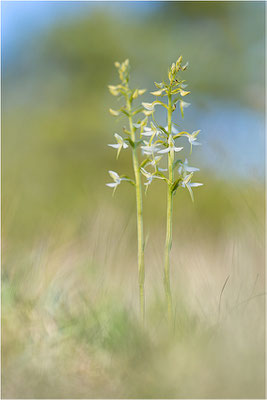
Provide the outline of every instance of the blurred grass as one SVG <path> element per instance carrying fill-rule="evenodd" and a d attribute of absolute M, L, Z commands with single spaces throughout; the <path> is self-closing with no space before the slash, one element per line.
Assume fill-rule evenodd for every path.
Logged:
<path fill-rule="evenodd" d="M 123 213 L 117 214 L 102 210 L 81 236 L 58 247 L 58 235 L 50 237 L 49 243 L 41 242 L 22 259 L 15 255 L 5 262 L 2 281 L 3 327 L 3 394 L 5 398 L 85 398 L 264 398 L 264 258 L 263 245 L 258 239 L 252 223 L 239 235 L 230 232 L 223 236 L 199 236 L 199 231 L 187 232 L 180 236 L 176 226 L 174 241 L 172 268 L 176 315 L 176 329 L 174 335 L 170 335 L 165 317 L 162 290 L 162 264 L 161 260 L 162 234 L 160 228 L 154 231 L 147 249 L 147 324 L 144 331 L 138 318 L 137 275 L 134 247 L 131 243 L 134 239 L 134 220 L 130 224 Z M 230 277 L 219 304 L 220 294 L 226 277 Z M 122 226 L 126 226 L 122 235 Z"/>
<path fill-rule="evenodd" d="M 107 90 L 106 85 L 117 81 L 112 62 L 129 57 L 133 66 L 133 84 L 151 89 L 149 84 L 165 73 L 166 65 L 182 53 L 191 65 L 187 77 L 194 96 L 195 107 L 205 113 L 206 98 L 227 99 L 260 112 L 263 108 L 263 17 L 264 3 L 215 3 L 174 2 L 154 4 L 152 13 L 139 12 L 140 20 L 127 16 L 125 3 L 110 16 L 101 7 L 90 16 L 56 26 L 41 36 L 33 36 L 11 66 L 3 59 L 2 166 L 2 397 L 10 398 L 264 398 L 264 298 L 264 188 L 260 180 L 216 174 L 219 168 L 213 170 L 201 168 L 199 179 L 205 185 L 195 192 L 196 201 L 193 206 L 186 191 L 178 191 L 175 198 L 172 270 L 176 328 L 172 335 L 167 331 L 162 283 L 162 254 L 165 232 L 165 192 L 156 181 L 144 199 L 147 242 L 146 255 L 147 323 L 144 331 L 139 321 L 137 291 L 135 205 L 133 189 L 126 185 L 119 188 L 114 198 L 105 184 L 108 180 L 107 169 L 132 173 L 127 150 L 117 162 L 107 144 L 112 141 L 112 133 L 121 129 L 108 113 L 108 108 L 116 105 Z M 200 167 L 207 154 L 203 145 L 198 163 Z M 220 300 L 220 294 L 228 276 L 228 280 Z"/>

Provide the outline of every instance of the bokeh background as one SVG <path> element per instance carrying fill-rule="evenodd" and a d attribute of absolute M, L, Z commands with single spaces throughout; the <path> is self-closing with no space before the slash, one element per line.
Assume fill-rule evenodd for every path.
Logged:
<path fill-rule="evenodd" d="M 264 255 L 264 2 L 3 2 L 1 3 L 2 27 L 2 398 L 264 398 L 264 306 L 265 302 Z M 113 62 L 130 58 L 132 85 L 149 89 L 142 101 L 152 101 L 153 81 L 160 81 L 166 77 L 168 67 L 181 53 L 191 68 L 184 74 L 192 93 L 186 99 L 191 103 L 182 122 L 177 112 L 176 122 L 189 131 L 201 129 L 201 146 L 193 153 L 190 164 L 199 166 L 198 180 L 205 185 L 196 190 L 194 205 L 186 191 L 177 192 L 174 202 L 174 227 L 172 257 L 172 284 L 176 314 L 176 330 L 171 336 L 167 328 L 162 280 L 166 197 L 163 182 L 155 182 L 144 198 L 146 246 L 146 289 L 147 323 L 144 331 L 139 320 L 136 254 L 135 197 L 131 187 L 121 185 L 114 198 L 105 183 L 109 181 L 108 169 L 131 174 L 130 152 L 125 151 L 116 162 L 114 151 L 106 146 L 122 128 L 107 111 L 118 106 L 107 89 L 107 85 L 119 82 Z"/>

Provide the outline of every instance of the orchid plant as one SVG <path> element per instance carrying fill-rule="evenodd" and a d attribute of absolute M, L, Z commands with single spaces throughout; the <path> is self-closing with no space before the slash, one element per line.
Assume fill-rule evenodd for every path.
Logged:
<path fill-rule="evenodd" d="M 128 59 L 122 63 L 116 62 L 114 66 L 118 69 L 119 77 L 121 82 L 117 85 L 109 85 L 109 89 L 112 95 L 118 97 L 118 100 L 124 98 L 124 105 L 118 110 L 109 109 L 111 114 L 116 117 L 127 117 L 129 126 L 123 128 L 123 137 L 116 133 L 114 135 L 116 143 L 107 145 L 117 150 L 117 159 L 121 151 L 130 147 L 132 151 L 132 156 L 134 175 L 134 180 L 124 175 L 119 175 L 117 172 L 109 171 L 111 177 L 114 181 L 106 185 L 114 189 L 113 194 L 122 181 L 127 181 L 135 187 L 136 195 L 137 229 L 138 255 L 138 275 L 139 285 L 140 309 L 143 322 L 145 318 L 145 308 L 144 285 L 145 276 L 144 255 L 143 211 L 142 196 L 141 167 L 139 160 L 138 149 L 140 145 L 144 143 L 142 139 L 142 133 L 147 123 L 148 117 L 148 113 L 143 106 L 134 107 L 133 104 L 136 99 L 145 93 L 146 89 L 131 89 L 129 86 L 129 72 L 130 68 Z M 143 112 L 142 119 L 137 120 L 134 124 L 134 118 L 139 114 Z"/>
<path fill-rule="evenodd" d="M 173 116 L 178 104 L 183 119 L 184 115 L 184 110 L 191 104 L 184 101 L 184 97 L 190 94 L 190 91 L 186 90 L 185 80 L 178 77 L 178 73 L 185 71 L 188 67 L 188 63 L 182 65 L 182 56 L 180 56 L 177 61 L 171 65 L 168 71 L 168 82 L 163 81 L 159 83 L 154 82 L 157 90 L 150 93 L 158 99 L 150 103 L 141 103 L 151 117 L 150 127 L 145 127 L 143 135 L 147 136 L 148 138 L 141 147 L 144 153 L 147 157 L 142 164 L 141 172 L 147 180 L 145 184 L 147 189 L 154 179 L 159 179 L 166 182 L 167 186 L 167 211 L 166 232 L 165 251 L 164 274 L 164 283 L 169 322 L 173 321 L 173 314 L 172 299 L 170 281 L 170 255 L 172 244 L 172 227 L 173 205 L 173 197 L 179 188 L 185 188 L 189 191 L 192 201 L 194 201 L 193 192 L 192 188 L 194 188 L 202 185 L 202 183 L 192 183 L 193 174 L 199 170 L 197 167 L 189 167 L 187 157 L 184 161 L 180 158 L 176 158 L 176 154 L 181 152 L 184 148 L 180 143 L 182 137 L 186 137 L 190 146 L 190 156 L 193 147 L 201 144 L 197 141 L 200 130 L 195 131 L 191 134 L 185 131 L 180 131 L 175 128 L 173 121 Z M 162 107 L 166 110 L 167 116 L 167 124 L 165 127 L 161 126 L 156 122 L 155 115 L 155 110 L 156 106 Z M 159 164 L 164 156 L 167 156 L 167 169 L 160 168 Z M 167 102 L 165 103 L 159 99 L 167 97 Z M 152 172 L 147 169 L 152 167 Z M 163 173 L 167 170 L 167 176 Z"/>
<path fill-rule="evenodd" d="M 183 136 L 189 141 L 191 155 L 193 146 L 201 145 L 198 141 L 199 130 L 190 133 L 183 130 L 179 131 L 174 125 L 173 116 L 178 104 L 183 119 L 185 110 L 190 104 L 184 101 L 184 97 L 191 93 L 186 88 L 185 80 L 180 79 L 179 74 L 187 69 L 188 63 L 182 65 L 182 55 L 171 65 L 168 71 L 168 82 L 155 83 L 157 90 L 150 93 L 158 99 L 150 103 L 142 102 L 142 106 L 133 107 L 134 100 L 145 93 L 145 89 L 129 89 L 129 61 L 127 60 L 120 64 L 116 61 L 115 65 L 118 70 L 121 83 L 115 86 L 110 84 L 109 88 L 110 92 L 119 99 L 124 98 L 125 104 L 118 110 L 109 109 L 112 115 L 118 117 L 127 117 L 129 128 L 123 128 L 124 138 L 117 133 L 113 134 L 117 143 L 107 145 L 117 150 L 117 159 L 122 150 L 131 147 L 134 173 L 134 180 L 125 175 L 120 175 L 116 172 L 108 171 L 113 181 L 107 185 L 115 190 L 123 181 L 127 181 L 135 187 L 136 193 L 137 228 L 138 254 L 138 266 L 140 301 L 140 308 L 143 321 L 145 316 L 144 281 L 145 277 L 144 254 L 143 214 L 142 195 L 142 185 L 141 174 L 145 179 L 144 185 L 146 192 L 154 179 L 164 181 L 167 185 L 167 205 L 164 274 L 164 283 L 169 322 L 173 321 L 173 312 L 170 279 L 170 255 L 172 243 L 173 198 L 179 188 L 186 188 L 193 202 L 194 199 L 192 188 L 201 186 L 202 183 L 192 182 L 193 174 L 200 169 L 190 166 L 186 157 L 184 161 L 180 158 L 176 158 L 176 154 L 180 152 L 185 148 L 179 144 Z M 156 106 L 163 107 L 167 113 L 167 126 L 161 126 L 156 120 L 155 115 Z M 160 167 L 160 163 L 167 156 L 167 168 Z M 133 118 L 140 113 L 144 115 L 134 123 Z M 139 161 L 140 156 L 138 153 L 140 147 L 144 159 Z M 163 97 L 167 97 L 167 102 L 160 101 Z"/>

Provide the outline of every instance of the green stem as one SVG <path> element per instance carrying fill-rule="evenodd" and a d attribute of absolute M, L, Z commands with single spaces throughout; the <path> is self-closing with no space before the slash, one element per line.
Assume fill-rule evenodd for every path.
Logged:
<path fill-rule="evenodd" d="M 135 177 L 136 197 L 137 223 L 137 230 L 138 252 L 138 275 L 139 287 L 140 305 L 140 309 L 141 317 L 144 324 L 145 318 L 145 308 L 144 285 L 145 276 L 144 257 L 144 244 L 143 221 L 143 215 L 142 196 L 141 175 L 139 167 L 138 155 L 137 154 L 137 150 L 134 146 L 132 153 L 133 159 L 133 165 Z M 131 101 L 128 95 L 127 100 L 127 107 L 129 114 L 129 123 L 131 135 L 131 139 L 135 144 L 136 140 L 133 124 L 131 110 Z"/>
<path fill-rule="evenodd" d="M 166 299 L 167 304 L 168 318 L 171 324 L 173 320 L 172 299 L 170 281 L 170 253 L 172 245 L 172 223 L 173 201 L 172 185 L 173 181 L 173 167 L 174 155 L 171 151 L 168 154 L 168 170 L 169 178 L 167 196 L 167 214 L 166 231 L 165 254 L 164 277 L 164 283 Z M 171 94 L 168 94 L 168 134 L 171 135 L 171 121 L 172 115 Z"/>

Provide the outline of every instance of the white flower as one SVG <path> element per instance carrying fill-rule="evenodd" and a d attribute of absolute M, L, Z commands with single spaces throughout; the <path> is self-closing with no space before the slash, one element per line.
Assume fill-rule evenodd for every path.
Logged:
<path fill-rule="evenodd" d="M 188 160 L 186 158 L 184 163 L 180 163 L 180 166 L 178 170 L 178 171 L 181 176 L 183 172 L 194 172 L 199 171 L 199 168 L 194 167 L 190 167 L 188 164 Z"/>
<path fill-rule="evenodd" d="M 168 170 L 163 168 L 157 167 L 157 165 L 162 158 L 162 156 L 157 156 L 153 158 L 154 159 L 145 164 L 148 166 L 150 165 L 154 167 L 156 168 L 154 169 L 158 169 L 158 171 L 164 172 Z"/>
<path fill-rule="evenodd" d="M 113 148 L 118 149 L 117 154 L 117 159 L 119 156 L 120 152 L 122 148 L 124 149 L 128 148 L 128 145 L 121 136 L 116 133 L 114 135 L 115 139 L 116 137 L 117 143 L 118 144 L 109 144 L 107 145 Z"/>
<path fill-rule="evenodd" d="M 187 136 L 188 140 L 188 141 L 190 144 L 190 155 L 192 152 L 192 148 L 193 144 L 195 146 L 201 145 L 201 143 L 197 141 L 197 137 L 200 132 L 200 130 L 196 130 L 198 131 L 195 131 L 191 134 L 187 133 L 180 136 Z"/>
<path fill-rule="evenodd" d="M 153 179 L 157 178 L 158 179 L 165 179 L 161 177 L 156 175 L 152 174 L 144 169 L 145 168 L 141 168 L 141 173 L 145 176 L 147 180 L 144 184 L 144 185 L 148 187 L 151 183 L 152 183 Z"/>
<path fill-rule="evenodd" d="M 172 126 L 171 129 L 171 134 L 173 134 L 174 135 L 179 133 L 179 132 L 176 128 Z M 167 131 L 166 132 L 170 133 L 168 131 L 168 126 L 166 126 L 163 128 Z"/>
<path fill-rule="evenodd" d="M 158 146 L 160 145 L 156 144 L 156 145 L 146 141 L 144 141 L 145 145 L 141 146 L 141 148 L 143 152 L 143 154 L 150 155 L 152 155 L 158 151 Z"/>
<path fill-rule="evenodd" d="M 197 136 L 200 132 L 200 130 L 196 131 L 194 131 L 188 138 L 188 140 L 191 145 L 201 145 L 201 143 L 199 142 L 197 142 Z"/>
<path fill-rule="evenodd" d="M 154 131 L 152 128 L 144 127 L 144 131 L 141 134 L 141 135 L 146 136 L 152 136 L 154 134 L 158 135 L 161 132 L 156 130 Z"/>
<path fill-rule="evenodd" d="M 158 136 L 161 132 L 158 130 L 157 129 L 155 125 L 154 125 L 152 121 L 150 124 L 152 126 L 148 127 L 144 127 L 144 131 L 141 134 L 141 135 L 146 136 L 150 136 L 154 135 L 154 134 Z"/>
<path fill-rule="evenodd" d="M 110 171 L 112 170 L 108 171 L 111 177 L 111 178 L 115 181 L 111 183 L 107 183 L 106 186 L 111 187 L 113 187 L 115 190 L 116 188 L 121 182 L 121 181 L 125 181 L 130 180 L 126 178 L 122 178 L 114 171 Z"/>
<path fill-rule="evenodd" d="M 191 179 L 193 175 L 193 172 L 192 172 L 183 179 L 181 183 L 180 182 L 181 187 L 185 188 L 185 186 L 188 190 L 192 200 L 194 203 L 194 198 L 193 194 L 192 187 L 198 187 L 204 185 L 201 183 L 191 183 Z"/>
<path fill-rule="evenodd" d="M 173 139 L 171 135 L 169 135 L 168 142 L 169 146 L 166 148 L 157 152 L 160 154 L 162 154 L 167 153 L 171 151 L 178 152 L 182 150 L 184 148 L 182 147 L 175 147 L 175 144 Z"/>

